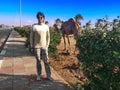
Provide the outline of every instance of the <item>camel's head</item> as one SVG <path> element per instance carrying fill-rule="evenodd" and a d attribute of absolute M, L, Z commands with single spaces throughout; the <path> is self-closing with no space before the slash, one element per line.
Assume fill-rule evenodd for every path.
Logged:
<path fill-rule="evenodd" d="M 104 21 L 102 19 L 98 19 L 98 23 L 100 23 Z"/>
<path fill-rule="evenodd" d="M 113 22 L 119 22 L 119 20 L 118 19 L 114 19 Z"/>
<path fill-rule="evenodd" d="M 79 20 L 83 20 L 83 16 L 80 14 L 78 14 L 74 17 L 77 22 L 79 22 Z"/>

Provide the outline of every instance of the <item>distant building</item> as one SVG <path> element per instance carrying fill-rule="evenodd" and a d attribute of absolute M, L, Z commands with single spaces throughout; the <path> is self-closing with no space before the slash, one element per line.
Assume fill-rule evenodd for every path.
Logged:
<path fill-rule="evenodd" d="M 2 25 L 1 23 L 0 28 L 4 29 L 8 29 L 13 27 L 3 24 Z"/>
<path fill-rule="evenodd" d="M 6 26 L 3 24 L 1 24 L 1 28 L 5 28 Z"/>

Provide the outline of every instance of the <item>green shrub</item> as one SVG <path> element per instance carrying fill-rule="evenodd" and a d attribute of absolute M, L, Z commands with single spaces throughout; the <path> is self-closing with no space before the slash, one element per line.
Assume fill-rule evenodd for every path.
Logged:
<path fill-rule="evenodd" d="M 81 60 L 83 63 L 84 72 L 87 77 L 89 80 L 89 84 L 84 86 L 85 88 L 85 90 L 120 90 L 120 28 L 116 29 L 118 30 L 106 31 L 97 31 L 99 30 L 84 31 L 83 35 L 79 36 L 79 38 L 77 40 L 77 46 L 80 52 L 77 56 L 79 60 Z"/>
<path fill-rule="evenodd" d="M 84 90 L 84 89 L 80 83 L 77 82 L 72 85 L 73 90 Z"/>
<path fill-rule="evenodd" d="M 57 45 L 59 45 L 61 41 L 61 37 L 60 32 L 58 32 L 54 30 L 51 29 L 50 32 L 50 41 L 49 52 L 50 56 L 54 57 L 55 55 L 56 57 L 57 51 Z"/>
<path fill-rule="evenodd" d="M 19 27 L 15 27 L 14 30 L 15 30 L 23 37 L 24 37 L 28 38 L 30 33 L 30 27 L 21 27 L 23 28 Z"/>
<path fill-rule="evenodd" d="M 14 30 L 16 30 L 22 37 L 26 37 L 27 39 L 25 43 L 25 46 L 29 48 L 30 45 L 28 44 L 30 44 L 30 40 L 28 39 L 30 39 L 29 35 L 30 37 L 30 32 L 31 28 L 29 27 L 21 27 L 23 28 L 19 27 L 15 27 Z"/>
<path fill-rule="evenodd" d="M 56 32 L 55 30 L 50 29 L 50 42 L 49 51 L 49 55 L 52 57 L 56 56 L 57 52 L 57 46 L 60 42 L 61 41 L 61 37 L 60 32 Z M 22 37 L 26 37 L 27 39 L 25 43 L 25 46 L 28 48 L 30 48 L 30 39 L 29 41 L 30 37 L 30 28 L 29 27 L 25 27 L 19 28 L 21 27 L 15 27 L 14 30 L 16 30 Z"/>

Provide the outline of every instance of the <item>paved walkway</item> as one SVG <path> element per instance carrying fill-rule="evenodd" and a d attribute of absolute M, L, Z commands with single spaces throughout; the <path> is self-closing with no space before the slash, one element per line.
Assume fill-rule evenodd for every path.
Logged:
<path fill-rule="evenodd" d="M 43 67 L 42 73 L 43 73 L 41 81 L 37 81 L 36 78 L 36 61 L 34 56 L 30 54 L 28 50 L 24 45 L 25 39 L 20 37 L 20 36 L 17 32 L 13 30 L 10 35 L 1 53 L 0 54 L 0 90 L 71 90 L 71 89 L 67 82 L 65 81 L 51 68 L 52 72 L 52 75 L 53 81 L 44 80 L 46 76 L 45 71 Z M 42 65 L 44 65 L 43 62 Z"/>

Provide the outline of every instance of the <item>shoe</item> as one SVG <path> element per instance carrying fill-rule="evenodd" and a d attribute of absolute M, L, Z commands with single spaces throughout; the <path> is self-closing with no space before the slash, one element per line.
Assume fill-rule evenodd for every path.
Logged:
<path fill-rule="evenodd" d="M 38 82 L 39 81 L 41 80 L 40 75 L 37 76 L 37 77 Z"/>
<path fill-rule="evenodd" d="M 54 79 L 51 77 L 47 77 L 47 81 L 48 80 L 52 81 Z"/>

